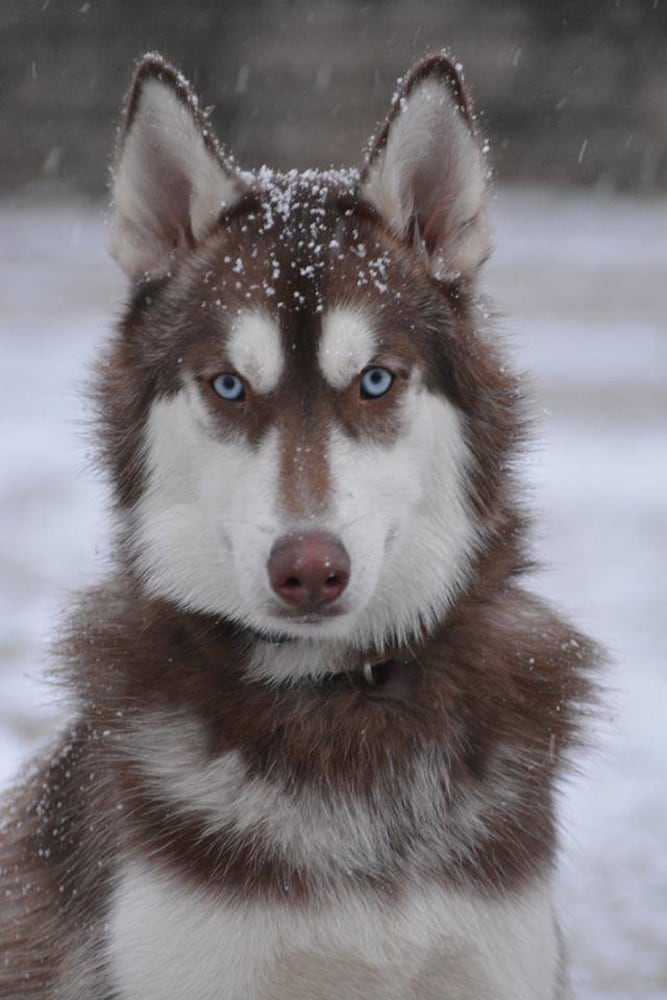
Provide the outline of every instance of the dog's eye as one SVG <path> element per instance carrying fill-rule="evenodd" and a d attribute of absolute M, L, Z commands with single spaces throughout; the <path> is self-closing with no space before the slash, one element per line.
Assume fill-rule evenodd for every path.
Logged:
<path fill-rule="evenodd" d="M 214 391 L 222 398 L 229 401 L 241 401 L 245 396 L 245 387 L 243 381 L 236 375 L 229 373 L 218 374 L 210 383 Z"/>
<path fill-rule="evenodd" d="M 360 391 L 362 398 L 377 398 L 386 394 L 391 387 L 394 381 L 394 376 L 391 372 L 384 368 L 378 367 L 373 367 L 364 372 L 361 381 L 361 386 Z"/>

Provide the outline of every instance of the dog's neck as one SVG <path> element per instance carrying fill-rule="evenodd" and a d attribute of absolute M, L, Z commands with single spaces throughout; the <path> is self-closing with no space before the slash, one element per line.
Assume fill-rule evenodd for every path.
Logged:
<path fill-rule="evenodd" d="M 387 648 L 380 651 L 362 651 L 340 642 L 304 640 L 285 635 L 261 633 L 245 628 L 239 630 L 239 638 L 247 650 L 248 665 L 246 673 L 250 680 L 272 686 L 317 687 L 323 688 L 345 686 L 368 689 L 382 687 L 396 669 L 416 661 L 412 650 L 404 646 Z"/>

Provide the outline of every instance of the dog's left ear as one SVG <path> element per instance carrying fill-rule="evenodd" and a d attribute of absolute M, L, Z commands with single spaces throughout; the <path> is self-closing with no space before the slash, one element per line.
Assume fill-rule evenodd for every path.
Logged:
<path fill-rule="evenodd" d="M 159 277 L 168 272 L 173 258 L 181 252 L 193 248 L 215 223 L 223 209 L 231 207 L 243 193 L 245 188 L 238 173 L 224 156 L 189 84 L 180 73 L 159 55 L 152 54 L 144 57 L 138 66 L 130 92 L 113 175 L 113 195 L 115 214 L 112 235 L 112 252 L 130 278 Z"/>
<path fill-rule="evenodd" d="M 459 72 L 444 55 L 438 54 L 427 58 L 416 65 L 399 88 L 382 131 L 372 145 L 360 182 L 360 195 L 376 209 L 390 230 L 403 239 L 413 241 L 424 255 L 429 269 L 438 280 L 472 279 L 480 265 L 489 254 L 490 245 L 484 200 L 486 169 L 470 103 Z"/>

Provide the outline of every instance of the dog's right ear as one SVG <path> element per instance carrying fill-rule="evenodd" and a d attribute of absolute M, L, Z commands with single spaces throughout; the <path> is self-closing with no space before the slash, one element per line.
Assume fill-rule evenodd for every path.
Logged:
<path fill-rule="evenodd" d="M 158 277 L 168 273 L 172 256 L 182 248 L 195 246 L 215 222 L 221 210 L 230 207 L 243 194 L 244 186 L 238 174 L 225 159 L 191 88 L 183 76 L 158 55 L 146 55 L 139 65 L 129 95 L 113 176 L 113 194 L 115 213 L 112 234 L 112 254 L 131 278 Z"/>
<path fill-rule="evenodd" d="M 389 115 L 379 136 L 373 143 L 360 180 L 360 193 L 376 210 L 391 232 L 418 248 L 431 274 L 439 280 L 473 279 L 490 248 L 484 198 L 486 168 L 471 106 L 459 69 L 445 54 L 439 53 L 423 60 L 414 67 L 395 95 Z"/>

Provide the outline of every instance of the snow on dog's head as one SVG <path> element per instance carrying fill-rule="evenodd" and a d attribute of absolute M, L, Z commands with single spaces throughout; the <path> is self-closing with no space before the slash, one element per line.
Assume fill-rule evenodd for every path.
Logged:
<path fill-rule="evenodd" d="M 156 56 L 140 65 L 130 97 L 115 173 L 114 254 L 135 285 L 132 302 L 99 383 L 111 466 L 126 529 L 123 548 L 147 591 L 187 608 L 234 620 L 258 632 L 386 648 L 434 625 L 473 578 L 484 555 L 511 527 L 507 464 L 516 424 L 512 412 L 515 389 L 485 336 L 478 336 L 475 276 L 488 251 L 483 195 L 484 169 L 473 119 L 459 76 L 443 55 L 419 63 L 404 83 L 362 172 L 241 173 L 222 155 L 185 80 Z"/>

